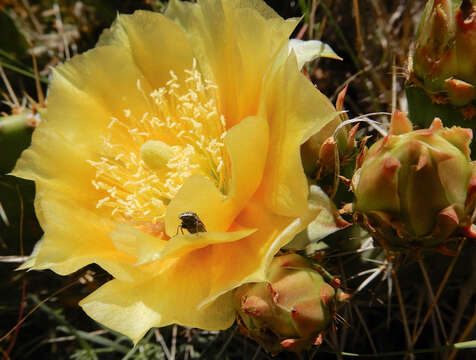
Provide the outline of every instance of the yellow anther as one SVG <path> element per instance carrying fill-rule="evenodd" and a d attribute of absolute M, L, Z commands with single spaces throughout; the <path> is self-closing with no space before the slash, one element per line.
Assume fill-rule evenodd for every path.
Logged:
<path fill-rule="evenodd" d="M 155 140 L 149 140 L 144 143 L 140 148 L 140 152 L 141 158 L 147 166 L 151 169 L 157 170 L 165 168 L 170 159 L 174 156 L 173 149 L 168 145 L 161 141 Z"/>
<path fill-rule="evenodd" d="M 97 203 L 98 208 L 111 209 L 111 215 L 139 222 L 146 221 L 154 224 L 164 220 L 167 205 L 176 195 L 187 178 L 195 174 L 205 176 L 214 181 L 219 189 L 226 195 L 230 176 L 230 166 L 224 142 L 227 130 L 226 120 L 219 110 L 219 99 L 216 85 L 202 78 L 202 74 L 195 67 L 184 72 L 185 80 L 179 82 L 177 75 L 171 73 L 171 79 L 161 88 L 153 90 L 150 94 L 150 106 L 144 114 L 135 113 L 133 109 L 126 109 L 110 119 L 107 135 L 103 137 L 104 150 L 99 158 L 87 162 L 96 169 L 96 175 L 91 184 L 104 195 Z M 147 97 L 138 82 L 137 90 Z M 166 139 L 171 145 L 155 139 Z"/>

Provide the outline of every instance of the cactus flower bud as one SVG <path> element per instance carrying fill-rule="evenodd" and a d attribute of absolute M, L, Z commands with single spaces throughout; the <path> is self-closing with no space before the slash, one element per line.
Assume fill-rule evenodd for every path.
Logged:
<path fill-rule="evenodd" d="M 444 241 L 458 233 L 471 234 L 472 215 L 475 205 L 475 168 L 470 159 L 469 145 L 472 138 L 472 130 L 458 127 L 444 128 L 440 120 L 435 118 L 430 128 L 411 131 L 411 124 L 403 113 L 397 112 L 393 116 L 389 134 L 371 146 L 363 159 L 361 166 L 355 173 L 352 180 L 352 187 L 355 197 L 354 206 L 355 216 L 372 234 L 376 239 L 390 246 L 399 247 L 417 246 L 422 247 L 434 247 L 442 245 Z"/>
<path fill-rule="evenodd" d="M 476 0 L 430 0 L 427 4 L 418 32 L 413 60 L 414 80 L 420 83 L 427 92 L 440 97 L 440 101 L 444 102 L 448 101 L 452 104 L 458 106 L 465 105 L 476 99 Z"/>
<path fill-rule="evenodd" d="M 330 325 L 333 309 L 336 299 L 336 292 L 333 287 L 326 283 L 320 273 L 314 269 L 311 262 L 302 256 L 293 253 L 275 257 L 268 269 L 267 282 L 245 284 L 236 289 L 234 295 L 235 307 L 238 313 L 238 319 L 242 332 L 256 341 L 268 352 L 275 354 L 283 350 L 299 352 L 314 344 L 319 345 L 322 341 L 322 332 Z"/>
<path fill-rule="evenodd" d="M 406 85 L 406 92 L 410 117 L 411 121 L 422 128 L 428 127 L 434 118 L 438 117 L 448 126 L 454 125 L 458 126 L 469 127 L 476 131 L 476 74 L 476 0 L 429 0 L 427 4 L 419 27 L 415 44 L 413 57 L 409 63 L 409 75 Z M 476 153 L 476 142 L 471 145 L 473 157 Z"/>

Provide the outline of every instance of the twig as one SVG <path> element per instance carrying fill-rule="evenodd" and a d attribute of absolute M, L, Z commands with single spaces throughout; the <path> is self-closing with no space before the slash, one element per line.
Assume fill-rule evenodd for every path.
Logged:
<path fill-rule="evenodd" d="M 356 38 L 356 47 L 359 52 L 361 48 L 363 43 L 362 38 L 362 36 L 360 24 L 360 12 L 359 7 L 358 0 L 353 0 L 353 6 L 355 17 Z"/>
<path fill-rule="evenodd" d="M 37 91 L 38 101 L 40 105 L 44 106 L 45 104 L 45 99 L 42 88 L 40 82 L 40 76 L 39 74 L 37 60 L 35 55 L 32 55 L 33 65 L 35 76 L 35 83 Z"/>
<path fill-rule="evenodd" d="M 78 280 L 66 285 L 58 290 L 54 292 L 49 296 L 42 300 L 36 305 L 20 320 L 19 320 L 15 326 L 0 338 L 0 342 L 1 342 L 14 332 L 17 328 L 21 326 L 26 320 L 30 316 L 42 305 L 47 302 L 52 298 L 70 288 L 71 287 L 80 283 L 78 278 Z"/>
<path fill-rule="evenodd" d="M 163 337 L 158 328 L 155 328 L 154 330 L 154 334 L 156 339 L 160 344 L 165 355 L 168 360 L 171 360 L 171 355 L 169 350 Z"/>
<path fill-rule="evenodd" d="M 172 334 L 171 347 L 170 356 L 171 360 L 175 360 L 176 352 L 177 335 L 177 331 L 178 329 L 177 325 L 174 325 L 172 329 Z"/>
<path fill-rule="evenodd" d="M 24 205 L 23 198 L 21 194 L 20 189 L 18 184 L 16 184 L 16 190 L 18 195 L 20 206 L 20 213 L 19 232 L 20 252 L 20 256 L 24 256 L 23 236 L 23 232 L 24 214 Z"/>
<path fill-rule="evenodd" d="M 454 341 L 460 326 L 464 311 L 468 303 L 476 291 L 476 273 L 474 270 L 471 276 L 466 281 L 465 285 L 462 286 L 459 294 L 458 305 L 456 311 L 456 315 L 453 317 L 452 326 L 448 342 L 451 343 Z M 476 264 L 476 249 L 473 249 L 473 252 L 471 260 L 472 264 Z"/>
<path fill-rule="evenodd" d="M 5 224 L 6 226 L 10 226 L 10 224 L 7 216 L 5 212 L 1 203 L 0 204 L 0 217 Z"/>
<path fill-rule="evenodd" d="M 2 64 L 0 64 L 0 75 L 6 87 L 10 97 L 15 107 L 20 107 L 20 104 L 17 97 L 16 96 L 7 77 L 6 76 L 5 72 L 4 72 Z"/>
<path fill-rule="evenodd" d="M 451 261 L 450 265 L 446 271 L 444 276 L 433 301 L 431 305 L 427 311 L 421 325 L 418 329 L 412 340 L 412 344 L 414 345 L 418 339 L 426 324 L 432 312 L 434 307 L 438 301 L 446 284 L 450 276 L 458 258 L 464 245 L 466 239 L 463 238 L 457 250 L 456 254 Z"/>
<path fill-rule="evenodd" d="M 22 0 L 24 6 L 35 28 L 38 33 L 43 34 L 43 28 L 42 26 L 35 16 L 31 9 L 31 7 L 28 1 L 29 0 Z"/>
<path fill-rule="evenodd" d="M 215 357 L 215 359 L 221 359 L 223 354 L 234 336 L 236 331 L 236 326 L 230 333 L 230 334 L 226 340 L 222 347 Z"/>
<path fill-rule="evenodd" d="M 257 350 L 256 351 L 253 356 L 252 360 L 256 360 L 257 359 L 259 354 L 260 354 L 261 350 L 261 346 L 258 346 Z"/>
<path fill-rule="evenodd" d="M 421 257 L 419 255 L 418 260 L 418 264 L 423 275 L 424 280 L 427 288 L 431 303 L 432 302 L 434 301 L 434 293 L 426 270 L 422 261 Z M 445 327 L 444 326 L 439 308 L 437 304 L 435 304 L 435 310 L 436 314 L 439 324 L 440 327 L 445 340 L 445 342 L 448 338 Z"/>
<path fill-rule="evenodd" d="M 309 20 L 309 24 L 308 33 L 309 39 L 313 39 L 314 35 L 315 23 L 315 13 L 317 9 L 318 5 L 320 1 L 314 0 L 312 0 L 311 11 L 310 10 Z"/>
<path fill-rule="evenodd" d="M 26 289 L 26 280 L 24 277 L 22 280 L 22 291 L 21 296 L 20 307 L 18 315 L 18 321 L 20 321 L 23 315 L 25 307 Z M 17 327 L 8 346 L 6 350 L 6 355 L 10 355 L 11 351 L 12 351 L 17 339 L 20 328 L 21 327 Z"/>
<path fill-rule="evenodd" d="M 394 269 L 392 267 L 392 269 L 391 273 L 395 288 L 399 304 L 401 315 L 402 313 L 402 321 L 404 326 L 404 330 L 407 343 L 408 349 L 411 352 L 413 349 L 413 345 L 408 323 L 405 307 L 398 278 Z"/>
<path fill-rule="evenodd" d="M 396 60 L 395 56 L 393 56 L 392 61 L 392 82 L 391 101 L 391 112 L 394 113 L 396 109 L 397 105 L 397 79 L 396 66 L 395 64 Z"/>
<path fill-rule="evenodd" d="M 383 359 L 381 358 L 400 356 L 406 356 L 416 354 L 430 353 L 441 352 L 445 350 L 451 349 L 466 350 L 474 349 L 476 346 L 476 340 L 470 341 L 445 345 L 435 348 L 431 348 L 419 349 L 411 351 L 397 351 L 384 353 L 372 354 L 362 354 L 346 352 L 339 353 L 322 350 L 322 352 L 331 353 L 338 355 L 349 357 L 374 358 Z"/>
<path fill-rule="evenodd" d="M 374 353 L 377 354 L 377 351 L 374 343 L 369 330 L 366 323 L 364 318 L 361 313 L 356 304 L 353 305 L 353 306 L 356 313 L 360 321 L 369 340 L 369 343 Z"/>
<path fill-rule="evenodd" d="M 4 349 L 0 347 L 0 352 L 3 356 L 3 359 L 6 360 L 10 360 L 10 359 L 9 355 L 4 351 L 6 350 L 2 350 Z"/>
<path fill-rule="evenodd" d="M 476 304 L 475 307 L 473 315 L 470 321 L 464 330 L 462 334 L 458 340 L 458 342 L 463 342 L 468 336 L 476 325 Z M 448 359 L 449 360 L 453 360 L 456 356 L 458 349 L 454 349 L 451 353 Z"/>
<path fill-rule="evenodd" d="M 420 318 L 423 302 L 423 296 L 424 288 L 420 288 L 420 291 L 417 302 L 417 310 L 415 315 L 414 318 L 413 336 L 415 335 L 417 330 L 418 322 Z"/>

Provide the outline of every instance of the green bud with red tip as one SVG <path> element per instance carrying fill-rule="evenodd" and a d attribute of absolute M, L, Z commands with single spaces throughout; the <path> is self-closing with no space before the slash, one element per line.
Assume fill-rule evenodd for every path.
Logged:
<path fill-rule="evenodd" d="M 413 60 L 413 68 L 410 73 L 415 83 L 420 83 L 423 88 L 441 102 L 447 101 L 454 105 L 461 106 L 465 105 L 476 99 L 476 0 L 430 0 L 427 5 L 418 31 Z"/>
<path fill-rule="evenodd" d="M 299 352 L 310 347 L 314 344 L 319 345 L 322 340 L 322 334 L 330 325 L 338 292 L 332 286 L 325 282 L 320 273 L 315 269 L 310 261 L 299 255 L 293 253 L 275 257 L 269 267 L 266 282 L 245 284 L 236 289 L 234 293 L 234 298 L 238 321 L 242 332 L 259 343 L 266 351 L 275 354 L 283 350 Z"/>
<path fill-rule="evenodd" d="M 411 121 L 422 128 L 429 126 L 435 117 L 439 118 L 448 126 L 455 125 L 465 127 L 470 127 L 474 132 L 476 128 L 476 0 L 428 0 L 418 31 L 415 43 L 413 56 L 410 60 L 408 70 L 409 76 L 406 83 L 406 92 L 410 117 Z M 476 143 L 472 143 L 471 148 L 474 156 L 476 152 Z"/>
<path fill-rule="evenodd" d="M 435 118 L 429 129 L 412 130 L 412 125 L 403 113 L 397 112 L 393 114 L 389 135 L 378 141 L 369 148 L 352 179 L 352 188 L 355 198 L 353 206 L 355 217 L 377 240 L 391 247 L 438 247 L 452 237 L 464 234 L 474 238 L 472 217 L 475 206 L 476 177 L 475 166 L 471 161 L 469 147 L 472 137 L 472 130 L 458 127 L 444 128 L 440 120 Z"/>

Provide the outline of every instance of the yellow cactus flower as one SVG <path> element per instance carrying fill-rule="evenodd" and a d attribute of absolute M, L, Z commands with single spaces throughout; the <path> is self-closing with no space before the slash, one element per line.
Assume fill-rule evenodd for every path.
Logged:
<path fill-rule="evenodd" d="M 80 304 L 89 316 L 137 342 L 149 328 L 174 323 L 206 329 L 226 329 L 235 320 L 230 290 L 246 282 L 264 281 L 266 268 L 277 251 L 314 219 L 319 211 L 312 199 L 300 159 L 300 145 L 335 117 L 333 105 L 299 72 L 297 55 L 288 51 L 288 39 L 298 20 L 283 20 L 260 0 L 202 0 L 198 4 L 172 1 L 165 15 L 144 11 L 119 16 L 112 28 L 103 34 L 95 48 L 56 68 L 49 95 L 46 119 L 34 133 L 31 147 L 22 154 L 12 174 L 36 181 L 36 212 L 45 234 L 38 250 L 24 266 L 33 269 L 51 269 L 60 274 L 69 274 L 90 263 L 97 263 L 115 278 L 84 299 Z M 192 211 L 203 224 L 207 232 L 181 229 L 179 215 Z"/>

